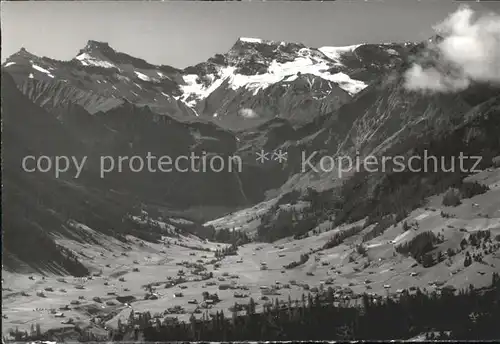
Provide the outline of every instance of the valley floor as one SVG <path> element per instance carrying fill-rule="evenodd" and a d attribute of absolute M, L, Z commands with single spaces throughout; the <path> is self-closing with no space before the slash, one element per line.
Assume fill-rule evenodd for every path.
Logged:
<path fill-rule="evenodd" d="M 127 237 L 129 243 L 123 243 L 81 225 L 81 230 L 97 241 L 99 245 L 58 238 L 58 243 L 74 251 L 80 260 L 92 269 L 93 277 L 83 278 L 18 274 L 3 270 L 2 321 L 3 335 L 7 337 L 10 330 L 30 331 L 31 325 L 40 324 L 42 331 L 63 328 L 72 329 L 75 325 L 105 336 L 108 328 L 116 328 L 119 321 L 126 322 L 131 311 L 157 313 L 165 319 L 167 309 L 177 306 L 183 309 L 169 316 L 187 322 L 191 314 L 200 319 L 205 312 L 212 314 L 219 310 L 231 315 L 229 308 L 237 302 L 246 305 L 251 297 L 257 302 L 257 312 L 262 311 L 264 303 L 262 287 L 274 287 L 274 294 L 268 296 L 271 301 L 275 298 L 283 301 L 300 299 L 303 294 L 332 287 L 339 302 L 357 304 L 362 293 L 384 296 L 396 295 L 404 289 L 438 291 L 446 284 L 459 289 L 473 286 L 483 287 L 491 284 L 493 273 L 500 272 L 500 253 L 498 241 L 493 240 L 491 253 L 484 256 L 482 262 L 476 261 L 464 268 L 465 249 L 429 268 L 424 268 L 412 258 L 403 256 L 395 251 L 395 245 L 405 242 L 421 232 L 432 231 L 443 235 L 447 246 L 455 248 L 463 238 L 478 230 L 490 229 L 492 239 L 500 235 L 500 169 L 483 172 L 470 178 L 489 185 L 491 190 L 484 194 L 463 201 L 461 205 L 453 208 L 441 206 L 442 195 L 433 197 L 426 208 L 415 210 L 406 220 L 419 222 L 418 229 L 403 232 L 401 223 L 388 229 L 381 235 L 365 243 L 366 255 L 358 254 L 355 249 L 360 235 L 348 238 L 342 244 L 330 249 L 321 249 L 334 233 L 359 224 L 354 224 L 307 237 L 300 240 L 284 239 L 272 244 L 252 243 L 240 247 L 237 255 L 216 260 L 214 251 L 227 245 L 203 241 L 193 236 L 164 237 L 162 243 L 151 243 L 132 237 Z M 221 301 L 202 309 L 202 292 L 217 293 Z M 284 265 L 299 260 L 301 254 L 313 252 L 307 262 L 293 269 L 284 269 Z M 213 278 L 201 280 L 201 274 L 188 267 L 185 262 L 202 266 L 203 273 L 213 273 Z M 184 272 L 184 282 L 169 287 L 165 286 L 180 276 L 180 269 Z M 455 216 L 443 218 L 442 211 Z M 155 296 L 151 299 L 144 299 L 147 293 Z M 229 285 L 228 289 L 220 290 L 220 285 Z M 235 292 L 245 294 L 242 298 L 235 296 Z M 64 325 L 71 317 L 74 322 Z M 147 284 L 153 285 L 148 293 Z M 187 302 L 196 299 L 196 304 Z"/>

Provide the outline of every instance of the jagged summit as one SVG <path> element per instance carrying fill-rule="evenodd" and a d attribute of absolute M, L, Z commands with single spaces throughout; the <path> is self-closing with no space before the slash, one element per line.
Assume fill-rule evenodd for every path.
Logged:
<path fill-rule="evenodd" d="M 134 57 L 125 53 L 120 52 L 114 49 L 106 42 L 97 41 L 93 40 L 89 40 L 84 48 L 80 50 L 78 54 L 75 58 L 77 60 L 84 66 L 95 66 L 107 68 L 112 68 L 122 64 L 129 64 L 137 68 L 141 68 L 150 69 L 158 67 L 151 64 L 140 58 Z"/>
<path fill-rule="evenodd" d="M 21 47 L 20 50 L 8 57 L 7 60 L 8 61 L 16 57 L 19 57 L 30 58 L 37 56 L 27 50 L 25 47 Z"/>
<path fill-rule="evenodd" d="M 7 68 L 11 71 L 20 67 L 21 66 L 31 66 L 28 68 L 32 68 L 32 65 L 39 66 L 43 64 L 43 58 L 36 55 L 30 52 L 26 48 L 22 47 L 18 51 L 6 58 L 6 59 L 2 64 L 2 68 Z M 33 67 L 36 68 L 38 67 Z"/>
<path fill-rule="evenodd" d="M 82 65 L 87 66 L 96 66 L 100 67 L 111 68 L 116 67 L 112 58 L 116 55 L 116 51 L 106 42 L 102 42 L 93 40 L 89 40 L 83 49 L 80 49 L 75 59 L 79 61 Z"/>
<path fill-rule="evenodd" d="M 84 49 L 93 49 L 106 48 L 110 48 L 110 46 L 108 42 L 99 41 L 93 40 L 88 40 L 88 41 Z"/>
<path fill-rule="evenodd" d="M 104 42 L 92 40 L 88 40 L 88 41 L 84 48 L 79 51 L 78 55 L 82 54 L 83 53 L 89 53 L 100 52 L 104 53 L 107 51 L 114 51 L 107 42 Z"/>

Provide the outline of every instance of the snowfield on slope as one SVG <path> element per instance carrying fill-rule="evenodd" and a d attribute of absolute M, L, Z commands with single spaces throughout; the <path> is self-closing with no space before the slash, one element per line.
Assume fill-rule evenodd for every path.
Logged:
<path fill-rule="evenodd" d="M 140 72 L 136 71 L 134 71 L 134 72 L 138 78 L 144 81 L 151 81 L 153 80 L 144 74 Z"/>
<path fill-rule="evenodd" d="M 75 57 L 82 65 L 87 66 L 94 66 L 106 68 L 117 68 L 114 64 L 107 61 L 99 60 L 92 56 L 87 53 L 83 53 Z"/>
<path fill-rule="evenodd" d="M 232 66 L 224 67 L 219 70 L 217 77 L 210 75 L 211 81 L 208 87 L 198 82 L 198 76 L 194 74 L 184 76 L 183 78 L 186 84 L 181 86 L 182 91 L 184 92 L 183 99 L 194 99 L 188 104 L 193 105 L 198 101 L 206 98 L 226 81 L 231 89 L 236 90 L 243 87 L 252 91 L 255 95 L 260 91 L 274 84 L 282 81 L 286 82 L 290 82 L 296 79 L 298 73 L 305 75 L 310 74 L 321 78 L 325 80 L 337 83 L 340 87 L 352 95 L 356 94 L 368 86 L 362 81 L 352 79 L 346 74 L 341 72 L 332 74 L 327 70 L 332 67 L 332 62 L 314 56 L 309 48 L 304 48 L 299 51 L 299 56 L 294 61 L 282 63 L 273 60 L 264 74 L 244 75 L 235 72 L 236 67 Z M 334 60 L 338 61 L 338 57 L 334 59 L 333 47 L 329 52 Z M 339 51 L 336 56 L 341 56 Z M 355 49 L 354 45 L 351 49 Z"/>
<path fill-rule="evenodd" d="M 343 54 L 352 52 L 357 48 L 363 45 L 364 44 L 356 44 L 358 45 L 354 45 L 338 47 L 325 46 L 318 49 L 321 52 L 326 55 L 330 59 L 335 61 L 339 64 L 341 64 L 339 60 Z"/>
<path fill-rule="evenodd" d="M 53 76 L 48 70 L 41 67 L 35 64 L 32 64 L 32 68 L 47 75 L 52 78 L 54 78 L 54 74 Z"/>

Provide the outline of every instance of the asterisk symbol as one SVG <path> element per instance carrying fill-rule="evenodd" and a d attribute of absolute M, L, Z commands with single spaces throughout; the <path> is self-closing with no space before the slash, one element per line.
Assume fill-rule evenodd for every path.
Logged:
<path fill-rule="evenodd" d="M 269 160 L 268 155 L 270 153 L 268 153 L 263 150 L 260 150 L 262 151 L 256 153 L 257 155 L 256 161 L 260 161 L 258 162 L 263 163 L 268 160 Z"/>
<path fill-rule="evenodd" d="M 280 150 L 276 151 L 273 152 L 273 157 L 272 155 L 273 160 L 280 162 L 278 163 L 282 163 L 286 161 L 287 161 L 287 152 L 282 152 L 281 148 Z"/>

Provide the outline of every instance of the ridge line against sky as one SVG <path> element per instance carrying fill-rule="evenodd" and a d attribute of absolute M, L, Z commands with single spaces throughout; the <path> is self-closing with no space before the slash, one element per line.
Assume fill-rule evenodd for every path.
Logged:
<path fill-rule="evenodd" d="M 447 15 L 457 9 L 460 3 L 449 0 L 412 0 L 344 1 L 340 0 L 332 2 L 204 2 L 186 1 L 152 2 L 111 1 L 105 2 L 50 2 L 44 1 L 2 2 L 1 20 L 2 32 L 2 61 L 23 47 L 34 54 L 69 61 L 91 40 L 108 42 L 112 48 L 153 63 L 182 68 L 202 62 L 217 53 L 223 53 L 229 50 L 239 37 L 253 37 L 278 41 L 302 43 L 310 47 L 341 46 L 365 43 L 398 42 L 423 40 L 433 34 L 432 26 L 444 19 Z M 486 6 L 480 3 L 467 3 L 474 9 L 482 12 L 500 9 L 500 3 Z"/>

